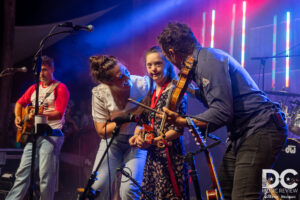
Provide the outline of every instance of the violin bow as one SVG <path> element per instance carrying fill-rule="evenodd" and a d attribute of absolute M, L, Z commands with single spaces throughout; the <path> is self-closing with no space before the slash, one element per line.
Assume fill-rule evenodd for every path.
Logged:
<path fill-rule="evenodd" d="M 134 99 L 128 98 L 128 100 L 129 102 L 140 106 L 146 109 L 155 113 L 160 113 L 160 112 L 154 109 L 153 109 L 150 107 L 135 100 Z"/>

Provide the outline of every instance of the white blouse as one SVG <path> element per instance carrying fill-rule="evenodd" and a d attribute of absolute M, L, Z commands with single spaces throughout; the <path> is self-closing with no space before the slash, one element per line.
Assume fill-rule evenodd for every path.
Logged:
<path fill-rule="evenodd" d="M 132 109 L 137 106 L 131 103 L 127 103 L 124 109 L 122 111 L 117 107 L 110 89 L 108 85 L 102 83 L 92 89 L 92 114 L 94 122 L 106 122 L 107 119 L 114 118 L 119 116 L 126 115 L 130 109 Z M 139 101 L 143 99 L 146 95 L 149 89 L 150 85 L 150 81 L 148 76 L 143 77 L 134 75 L 130 75 L 130 76 L 132 82 L 132 86 L 130 90 L 130 98 Z M 136 123 L 127 123 L 122 125 L 120 130 L 120 134 L 133 135 Z"/>

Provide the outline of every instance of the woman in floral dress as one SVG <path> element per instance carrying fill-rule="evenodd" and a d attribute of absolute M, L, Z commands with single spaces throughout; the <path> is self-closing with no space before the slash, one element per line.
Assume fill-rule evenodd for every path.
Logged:
<path fill-rule="evenodd" d="M 130 145 L 136 147 L 144 149 L 148 149 L 148 153 L 143 176 L 143 189 L 153 195 L 154 198 L 158 200 L 162 200 L 166 199 L 175 200 L 189 199 L 188 190 L 188 182 L 187 167 L 184 161 L 184 146 L 182 136 L 184 130 L 167 123 L 165 125 L 165 138 L 163 138 L 160 133 L 161 119 L 155 117 L 155 113 L 144 111 L 141 115 L 141 120 L 135 131 L 135 135 L 131 137 L 129 141 Z M 153 47 L 145 53 L 145 60 L 147 71 L 151 80 L 151 87 L 147 96 L 144 100 L 144 103 L 150 106 L 154 109 L 162 109 L 168 101 L 169 91 L 173 89 L 172 83 L 172 79 L 176 77 L 172 66 L 161 53 L 161 49 L 158 47 Z M 149 124 L 153 129 L 154 139 L 146 142 L 143 134 L 146 131 L 142 128 L 142 124 Z M 178 107 L 177 112 L 185 115 L 187 103 L 185 96 Z M 157 147 L 157 145 L 160 141 L 164 140 L 166 144 L 164 148 Z M 147 199 L 143 193 L 139 199 Z"/>

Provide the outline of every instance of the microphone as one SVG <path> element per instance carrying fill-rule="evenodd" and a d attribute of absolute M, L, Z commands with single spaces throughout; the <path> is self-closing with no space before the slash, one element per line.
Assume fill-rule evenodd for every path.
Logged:
<path fill-rule="evenodd" d="M 13 73 L 17 72 L 21 72 L 25 73 L 29 70 L 26 69 L 28 68 L 24 66 L 20 68 L 7 68 L 6 67 L 5 72 L 8 72 L 12 73 L 13 71 Z"/>
<path fill-rule="evenodd" d="M 108 120 L 108 122 L 115 122 L 117 124 L 121 124 L 131 122 L 137 122 L 139 121 L 139 117 L 136 116 L 129 113 L 128 115 L 124 116 L 115 117 L 115 118 Z"/>
<path fill-rule="evenodd" d="M 75 25 L 71 22 L 65 22 L 61 24 L 58 24 L 58 27 L 64 27 L 71 28 L 76 31 L 83 30 L 90 32 L 92 32 L 94 28 L 93 25 L 81 26 L 83 25 Z"/>

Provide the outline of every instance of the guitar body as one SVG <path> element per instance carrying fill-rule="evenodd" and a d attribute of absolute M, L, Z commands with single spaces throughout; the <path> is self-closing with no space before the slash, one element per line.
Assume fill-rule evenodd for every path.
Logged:
<path fill-rule="evenodd" d="M 33 125 L 33 121 L 29 121 L 28 118 L 28 116 L 31 110 L 34 109 L 32 106 L 27 106 L 26 108 L 22 107 L 21 115 L 22 121 L 22 129 L 18 129 L 17 131 L 16 138 L 16 142 L 21 143 L 26 143 L 28 137 L 24 135 L 27 133 L 30 133 L 32 129 Z"/>
<path fill-rule="evenodd" d="M 142 125 L 144 130 L 142 137 L 145 139 L 143 140 L 149 144 L 152 144 L 152 142 L 155 137 L 154 131 L 152 126 L 150 125 L 144 124 Z"/>
<path fill-rule="evenodd" d="M 32 106 L 28 106 L 26 107 L 22 107 L 21 114 L 22 121 L 21 126 L 22 124 L 22 129 L 18 129 L 16 135 L 16 142 L 21 143 L 26 143 L 28 139 L 28 137 L 31 132 L 34 125 L 34 122 L 35 121 L 27 119 L 29 118 L 29 112 L 30 114 L 31 110 L 34 110 L 34 107 Z M 43 112 L 43 108 L 41 105 L 39 108 L 39 114 Z"/>
<path fill-rule="evenodd" d="M 214 190 L 207 190 L 206 193 L 207 200 L 218 200 L 219 198 L 218 199 L 218 194 L 217 189 L 212 189 Z"/>

